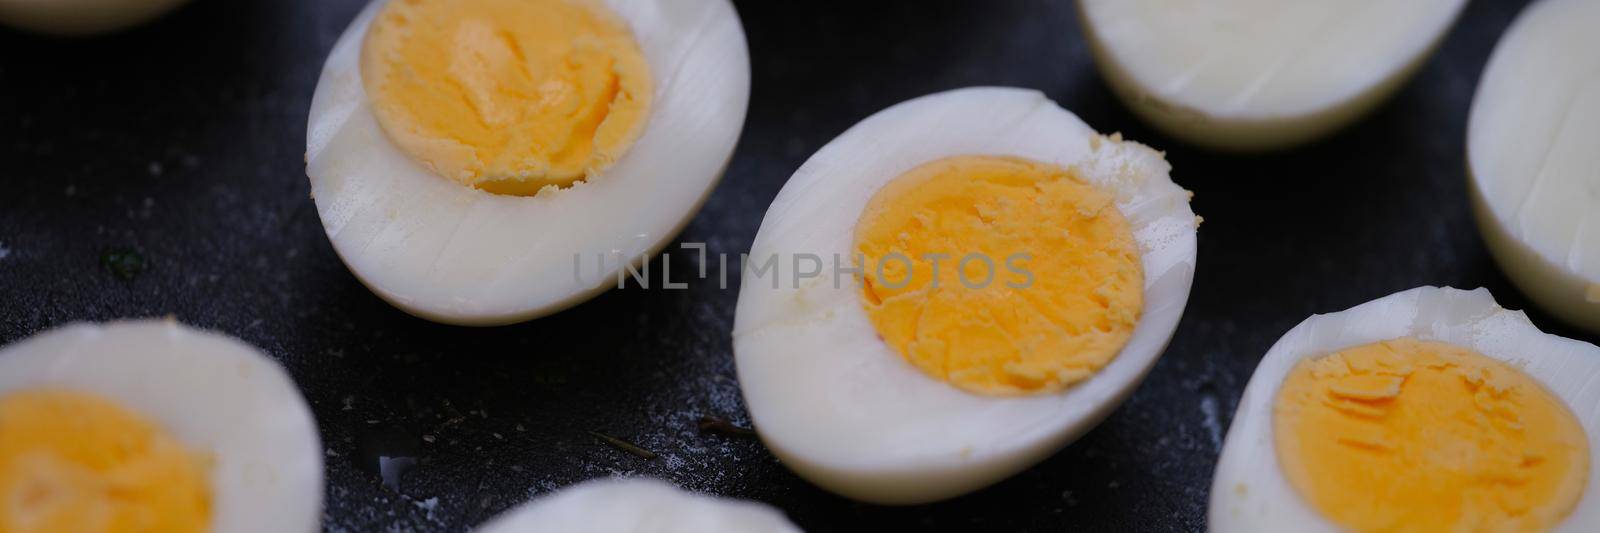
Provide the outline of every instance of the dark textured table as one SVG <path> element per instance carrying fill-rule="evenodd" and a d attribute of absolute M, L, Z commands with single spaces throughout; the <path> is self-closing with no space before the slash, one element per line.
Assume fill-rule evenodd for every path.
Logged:
<path fill-rule="evenodd" d="M 58 40 L 0 31 L 0 343 L 73 321 L 166 315 L 240 337 L 285 363 L 312 404 L 327 451 L 326 527 L 331 530 L 463 530 L 514 504 L 582 479 L 617 474 L 657 476 L 697 490 L 770 502 L 810 531 L 909 529 L 946 531 L 1203 530 L 1209 483 L 1223 434 L 1255 363 L 1277 337 L 1311 313 L 1334 311 L 1417 285 L 1486 286 L 1509 308 L 1527 306 L 1487 256 L 1468 212 L 1463 147 L 1469 103 L 1485 59 L 1521 2 L 1474 1 L 1438 53 L 1397 97 L 1351 129 L 1310 147 L 1256 158 L 1220 155 L 1184 148 L 1139 123 L 1109 94 L 1091 63 L 1070 2 L 739 2 L 753 62 L 753 95 L 744 135 L 724 180 L 680 239 L 708 243 L 711 254 L 747 251 L 767 204 L 805 157 L 855 122 L 888 105 L 931 92 L 971 85 L 1010 85 L 1040 89 L 1093 125 L 1168 150 L 1176 181 L 1197 193 L 1194 210 L 1204 216 L 1195 289 L 1171 347 L 1133 397 L 1096 429 L 1049 460 L 991 488 L 940 504 L 895 508 L 855 503 L 818 490 L 788 472 L 757 441 L 698 432 L 699 416 L 720 416 L 748 425 L 734 374 L 729 338 L 736 293 L 704 281 L 682 291 L 621 289 L 554 316 L 507 328 L 467 329 L 433 324 L 404 315 L 367 292 L 335 257 L 309 198 L 303 163 L 306 112 L 324 58 L 363 0 L 200 0 L 156 24 L 95 40 Z M 648 461 L 597 441 L 590 430 L 625 438 L 660 454 Z M 1540 313 L 1529 311 L 1541 328 L 1592 341 Z"/>

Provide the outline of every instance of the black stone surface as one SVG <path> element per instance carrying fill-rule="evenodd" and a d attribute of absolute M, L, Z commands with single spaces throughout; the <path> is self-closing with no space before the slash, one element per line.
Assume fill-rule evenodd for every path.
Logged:
<path fill-rule="evenodd" d="M 1218 155 L 1184 147 L 1137 122 L 1109 93 L 1091 63 L 1070 1 L 738 2 L 751 49 L 754 83 L 748 122 L 726 178 L 680 239 L 708 243 L 712 254 L 746 252 L 769 202 L 806 156 L 859 119 L 906 98 L 973 84 L 1039 88 L 1094 126 L 1168 150 L 1176 181 L 1197 193 L 1193 206 L 1202 217 L 1199 265 L 1190 304 L 1169 350 L 1133 397 L 1096 429 L 1046 462 L 986 490 L 931 506 L 883 507 L 854 503 L 814 488 L 790 473 L 755 441 L 699 433 L 696 420 L 706 414 L 748 424 L 734 377 L 729 335 L 737 291 L 700 281 L 681 291 L 621 289 L 544 320 L 497 329 L 463 329 L 412 319 L 369 294 L 335 257 L 309 198 L 303 160 L 307 109 L 324 58 L 363 0 L 199 0 L 155 24 L 105 38 L 62 40 L 0 31 L 0 342 L 74 321 L 167 315 L 243 338 L 286 364 L 313 405 L 327 451 L 326 527 L 331 531 L 463 530 L 522 500 L 583 479 L 614 474 L 655 475 L 697 490 L 770 502 L 810 531 L 1196 531 L 1204 529 L 1209 483 L 1221 440 L 1249 374 L 1271 343 L 1300 320 L 1419 285 L 1486 286 L 1509 308 L 1527 304 L 1499 273 L 1474 230 L 1465 192 L 1463 131 L 1476 80 L 1496 40 L 1522 3 L 1474 1 L 1438 52 L 1400 94 L 1370 117 L 1331 139 L 1298 150 L 1256 157 Z M 660 454 L 648 461 L 601 443 L 589 431 L 618 436 Z M 1538 312 L 1529 312 L 1548 331 L 1593 341 Z M 694 264 L 680 256 L 672 270 L 687 273 Z"/>

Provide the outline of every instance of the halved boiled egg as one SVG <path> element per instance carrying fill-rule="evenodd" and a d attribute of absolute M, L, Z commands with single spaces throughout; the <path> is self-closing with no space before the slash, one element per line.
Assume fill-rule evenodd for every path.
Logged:
<path fill-rule="evenodd" d="M 0 0 L 0 23 L 36 32 L 63 35 L 87 35 L 108 32 L 127 28 L 151 20 L 183 4 L 188 0 Z"/>
<path fill-rule="evenodd" d="M 790 178 L 765 216 L 744 268 L 733 339 L 741 388 L 762 441 L 793 471 L 823 487 L 851 498 L 881 503 L 918 503 L 950 497 L 996 482 L 1037 462 L 1085 432 L 1124 399 L 1166 347 L 1185 306 L 1193 277 L 1198 220 L 1189 207 L 1190 194 L 1173 183 L 1161 153 L 1115 136 L 1103 136 L 1038 92 L 1011 88 L 968 88 L 917 98 L 872 115 L 823 147 Z"/>
<path fill-rule="evenodd" d="M 694 494 L 658 480 L 618 478 L 583 482 L 513 508 L 475 530 L 481 533 L 570 533 L 574 532 L 615 533 L 646 531 L 662 533 L 800 533 L 799 529 L 789 522 L 781 512 L 761 504 Z"/>
<path fill-rule="evenodd" d="M 616 281 L 613 272 L 661 248 L 687 223 L 722 174 L 742 127 L 749 94 L 749 58 L 738 17 L 727 0 L 378 0 L 359 16 L 331 52 L 313 100 L 308 126 L 307 171 L 320 217 L 335 249 L 356 276 L 381 297 L 409 313 L 435 321 L 472 325 L 506 324 L 547 314 L 588 299 Z"/>
<path fill-rule="evenodd" d="M 1247 386 L 1227 436 L 1211 490 L 1210 528 L 1215 531 L 1600 531 L 1600 498 L 1592 486 L 1600 473 L 1600 386 L 1600 347 L 1540 332 L 1522 313 L 1500 308 L 1487 291 L 1424 287 L 1384 297 L 1344 311 L 1309 318 L 1283 336 L 1265 355 Z"/>
<path fill-rule="evenodd" d="M 1600 3 L 1583 0 L 1545 0 L 1529 6 L 1506 33 L 1494 51 L 1474 99 L 1468 130 L 1469 179 L 1479 226 L 1493 254 L 1513 282 L 1542 308 L 1574 324 L 1600 334 L 1600 148 L 1600 32 Z"/>
<path fill-rule="evenodd" d="M 1135 113 L 1169 134 L 1200 146 L 1239 150 L 1279 148 L 1313 140 L 1356 120 L 1400 87 L 1447 32 L 1467 0 L 1418 0 L 1399 2 L 1384 0 L 1226 0 L 1202 2 L 1174 2 L 1159 0 L 1080 0 L 1080 17 L 1099 67 L 1115 92 Z"/>
<path fill-rule="evenodd" d="M 320 530 L 323 492 L 323 453 L 311 412 L 284 369 L 250 346 L 221 335 L 194 330 L 167 320 L 68 325 L 0 348 L 0 531 L 310 532 Z"/>

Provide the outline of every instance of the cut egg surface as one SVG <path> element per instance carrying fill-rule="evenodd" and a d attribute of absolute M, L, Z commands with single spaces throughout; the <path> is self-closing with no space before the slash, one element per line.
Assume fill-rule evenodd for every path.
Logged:
<path fill-rule="evenodd" d="M 1170 135 L 1200 146 L 1233 150 L 1260 150 L 1286 147 L 1320 138 L 1359 118 L 1400 87 L 1448 31 L 1467 0 L 1312 0 L 1308 1 L 1230 0 L 1202 2 L 1150 0 L 1080 0 L 1080 16 L 1098 65 L 1114 91 L 1137 114 Z"/>
<path fill-rule="evenodd" d="M 1600 333 L 1600 149 L 1600 36 L 1600 3 L 1583 0 L 1544 0 L 1530 5 L 1507 30 L 1491 56 L 1475 97 L 1468 125 L 1468 163 L 1475 214 L 1487 244 L 1508 277 L 1541 308 L 1591 332 Z"/>
<path fill-rule="evenodd" d="M 733 7 L 725 0 L 379 0 L 362 12 L 333 48 L 314 96 L 308 124 L 307 171 L 319 215 L 334 248 L 352 272 L 378 296 L 412 314 L 439 322 L 468 325 L 495 325 L 527 320 L 574 305 L 617 283 L 617 271 L 657 251 L 688 222 L 723 172 L 743 124 L 749 93 L 749 63 L 743 32 Z"/>
<path fill-rule="evenodd" d="M 307 532 L 320 530 L 323 493 L 323 450 L 308 406 L 284 370 L 254 348 L 226 336 L 199 331 L 168 321 L 130 321 L 105 324 L 75 324 L 43 333 L 0 349 L 0 503 L 0 532 L 94 531 L 119 532 Z"/>
<path fill-rule="evenodd" d="M 741 387 L 761 439 L 789 468 L 826 489 L 863 501 L 906 505 L 948 498 L 994 483 L 1041 460 L 1095 425 L 1131 391 L 1165 348 L 1186 303 L 1193 275 L 1197 219 L 1159 152 L 1116 136 L 1102 136 L 1037 91 L 1006 88 L 968 88 L 917 98 L 872 115 L 827 144 L 796 171 L 769 208 L 743 269 L 733 343 Z"/>
<path fill-rule="evenodd" d="M 1216 531 L 1594 531 L 1600 528 L 1600 502 L 1591 487 L 1600 471 L 1595 446 L 1600 433 L 1600 346 L 1542 333 L 1522 313 L 1501 308 L 1487 291 L 1424 287 L 1384 297 L 1341 312 L 1313 316 L 1284 335 L 1263 358 L 1247 386 L 1224 443 L 1211 490 L 1210 529 Z"/>
<path fill-rule="evenodd" d="M 763 504 L 722 498 L 688 492 L 662 481 L 639 478 L 615 478 L 587 481 L 538 498 L 509 510 L 476 529 L 477 533 L 630 533 L 647 531 L 657 533 L 800 533 L 800 529 L 795 526 L 779 511 Z"/>

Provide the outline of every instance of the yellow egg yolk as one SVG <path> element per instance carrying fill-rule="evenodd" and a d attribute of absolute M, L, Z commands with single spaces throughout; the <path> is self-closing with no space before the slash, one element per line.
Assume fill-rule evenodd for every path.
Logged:
<path fill-rule="evenodd" d="M 1587 439 L 1577 419 L 1557 397 L 1519 370 L 1468 349 L 1446 343 L 1403 338 L 1347 349 L 1321 358 L 1302 360 L 1289 374 L 1276 398 L 1273 429 L 1279 464 L 1299 494 L 1332 522 L 1354 531 L 1536 531 L 1552 529 L 1577 503 L 1586 484 L 1589 456 Z"/>
<path fill-rule="evenodd" d="M 653 96 L 647 61 L 626 24 L 596 0 L 391 0 L 370 26 L 362 53 L 361 67 L 364 84 L 374 112 L 388 136 L 415 160 L 444 177 L 497 194 L 531 195 L 548 186 L 563 187 L 588 178 L 611 164 L 627 150 L 642 131 Z"/>
<path fill-rule="evenodd" d="M 870 320 L 886 343 L 924 373 L 966 391 L 989 395 L 1021 395 L 1058 391 L 1086 379 L 1109 363 L 1129 340 L 1142 313 L 1143 275 L 1138 246 L 1112 195 L 1061 167 L 1013 157 L 959 156 L 928 162 L 892 180 L 872 197 L 855 226 L 855 248 L 862 278 L 862 298 Z"/>
<path fill-rule="evenodd" d="M 110 401 L 97 396 L 63 391 L 26 391 L 0 397 L 0 532 L 152 532 L 179 533 L 209 530 L 211 508 L 204 461 L 152 423 Z"/>

